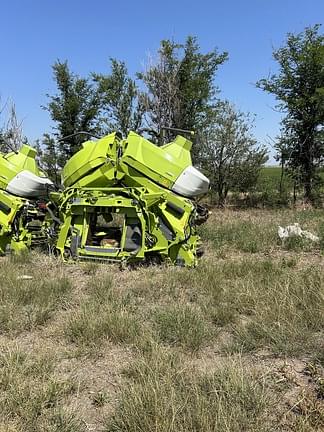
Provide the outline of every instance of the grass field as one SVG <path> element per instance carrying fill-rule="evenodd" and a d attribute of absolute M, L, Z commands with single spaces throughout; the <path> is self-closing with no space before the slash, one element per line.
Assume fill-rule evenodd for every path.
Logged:
<path fill-rule="evenodd" d="M 272 178 L 277 180 L 280 181 L 281 171 L 281 167 L 279 166 L 266 166 L 261 169 L 261 177 L 263 177 Z"/>
<path fill-rule="evenodd" d="M 258 179 L 257 183 L 256 188 L 259 192 L 268 193 L 275 193 L 275 191 L 279 192 L 280 188 L 281 179 L 282 173 L 280 166 L 266 166 L 261 169 Z M 292 193 L 293 189 L 293 180 L 285 173 L 284 173 L 281 186 L 283 191 Z"/>
<path fill-rule="evenodd" d="M 257 185 L 257 189 L 262 191 L 266 184 L 270 187 L 277 188 L 278 190 L 279 186 L 281 177 L 281 166 L 266 166 L 261 169 Z M 293 180 L 285 172 L 283 179 L 283 187 L 290 189 L 294 188 L 293 187 Z M 323 182 L 324 179 L 324 172 L 321 168 L 319 174 Z"/>
<path fill-rule="evenodd" d="M 214 211 L 209 220 L 200 230 L 207 251 L 195 270 L 163 266 L 121 271 L 116 267 L 91 263 L 68 265 L 39 254 L 0 259 L 0 431 L 42 432 L 47 431 L 163 432 L 324 431 L 324 274 L 323 270 L 324 220 L 322 210 L 296 210 Z M 292 239 L 283 244 L 277 240 L 277 226 L 296 222 L 320 237 L 320 243 Z"/>

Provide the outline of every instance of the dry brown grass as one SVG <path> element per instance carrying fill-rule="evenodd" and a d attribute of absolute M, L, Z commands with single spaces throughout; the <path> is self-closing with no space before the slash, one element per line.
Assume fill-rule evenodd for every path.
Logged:
<path fill-rule="evenodd" d="M 295 222 L 317 234 L 322 234 L 322 213 L 312 210 L 253 211 L 214 211 L 202 233 L 206 246 L 206 253 L 197 268 L 193 270 L 163 266 L 121 271 L 114 265 L 83 264 L 65 265 L 52 258 L 36 254 L 16 259 L 0 258 L 0 431 L 141 431 L 145 432 L 210 431 L 321 431 L 324 427 L 324 283 L 321 245 L 306 243 L 281 244 L 276 237 L 277 226 Z M 21 279 L 22 274 L 31 278 Z"/>

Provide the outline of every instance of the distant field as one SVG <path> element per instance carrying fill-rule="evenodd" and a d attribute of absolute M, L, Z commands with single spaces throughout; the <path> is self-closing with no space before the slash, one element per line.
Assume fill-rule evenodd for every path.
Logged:
<path fill-rule="evenodd" d="M 262 168 L 260 173 L 256 187 L 258 192 L 271 191 L 275 191 L 279 192 L 280 187 L 281 173 L 281 167 L 277 166 L 267 166 Z M 284 174 L 282 185 L 284 192 L 292 194 L 293 188 L 293 179 L 286 174 Z M 319 173 L 322 183 L 321 189 L 321 193 L 324 194 L 324 169 L 321 169 Z M 299 189 L 299 194 L 303 194 L 302 188 Z"/>
<path fill-rule="evenodd" d="M 265 177 L 280 179 L 281 173 L 281 168 L 278 166 L 266 166 L 261 169 L 261 175 Z"/>
<path fill-rule="evenodd" d="M 270 185 L 274 187 L 275 188 L 279 188 L 280 181 L 281 177 L 281 167 L 277 166 L 267 166 L 262 168 L 260 174 L 258 183 L 259 183 L 258 187 L 261 188 L 265 186 L 266 185 Z M 291 179 L 286 175 L 284 177 L 284 184 L 287 186 L 292 187 L 293 184 Z"/>
<path fill-rule="evenodd" d="M 275 182 L 280 182 L 281 174 L 281 167 L 277 166 L 266 166 L 261 169 L 260 176 L 260 180 L 271 180 Z M 285 181 L 290 183 L 292 186 L 292 182 L 286 174 L 285 179 Z M 320 175 L 324 180 L 324 169 L 320 169 Z"/>
<path fill-rule="evenodd" d="M 35 253 L 17 258 L 0 258 L 0 431 L 13 432 L 258 432 L 286 431 L 295 432 L 319 432 L 324 430 L 324 229 L 322 210 L 279 210 L 213 211 L 207 224 L 200 227 L 206 251 L 197 268 L 191 270 L 164 265 L 120 271 L 117 266 L 92 263 L 78 264 L 64 264 L 56 259 Z M 281 244 L 277 237 L 277 226 L 299 222 L 302 227 L 320 236 L 319 244 L 296 238 Z M 265 174 L 276 175 L 276 169 L 266 168 Z"/>

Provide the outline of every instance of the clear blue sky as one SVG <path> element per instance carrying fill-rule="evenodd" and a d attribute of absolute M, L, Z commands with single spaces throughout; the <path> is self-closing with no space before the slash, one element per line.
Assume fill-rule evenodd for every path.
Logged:
<path fill-rule="evenodd" d="M 255 134 L 261 142 L 266 142 L 268 135 L 274 138 L 279 129 L 280 115 L 273 110 L 274 102 L 272 97 L 255 88 L 254 83 L 277 68 L 272 59 L 272 50 L 283 44 L 287 32 L 300 32 L 307 26 L 322 22 L 324 17 L 324 0 L 318 0 L 177 0 L 152 1 L 144 0 L 105 1 L 101 0 L 2 0 L 0 7 L 0 42 L 1 46 L 0 93 L 3 101 L 10 96 L 16 104 L 18 115 L 23 121 L 25 134 L 32 140 L 51 130 L 51 123 L 47 112 L 40 109 L 46 102 L 46 93 L 53 93 L 55 89 L 52 79 L 51 65 L 57 59 L 68 60 L 73 71 L 84 76 L 91 71 L 107 72 L 109 57 L 116 57 L 126 62 L 131 74 L 141 69 L 149 53 L 155 53 L 161 39 L 166 38 L 183 41 L 188 34 L 197 35 L 203 51 L 215 48 L 229 52 L 229 61 L 220 68 L 216 81 L 222 92 L 222 97 L 229 99 L 241 109 L 257 114 Z"/>

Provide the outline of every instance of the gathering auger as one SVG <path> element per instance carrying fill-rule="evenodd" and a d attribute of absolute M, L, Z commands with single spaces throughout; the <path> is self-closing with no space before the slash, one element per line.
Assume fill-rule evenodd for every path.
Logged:
<path fill-rule="evenodd" d="M 208 211 L 195 202 L 195 198 L 207 192 L 209 185 L 208 179 L 192 165 L 190 151 L 192 142 L 179 135 L 174 141 L 160 148 L 132 131 L 126 139 L 121 139 L 116 132 L 95 141 L 85 141 L 81 149 L 68 161 L 62 171 L 62 181 L 63 191 L 49 192 L 49 199 L 44 206 L 44 192 L 54 186 L 36 167 L 33 150 L 24 145 L 18 155 L 4 156 L 0 159 L 0 174 L 4 163 L 10 158 L 28 157 L 29 165 L 17 164 L 16 173 L 11 180 L 1 183 L 0 200 L 0 251 L 4 253 L 8 250 L 18 251 L 43 241 L 66 260 L 104 260 L 131 263 L 151 260 L 155 262 L 168 261 L 180 266 L 194 266 L 201 251 L 200 241 L 195 228 L 207 219 Z M 26 191 L 26 185 L 23 181 L 14 189 L 11 184 L 26 170 L 34 178 L 34 184 Z M 35 218 L 37 229 L 30 229 Z"/>

